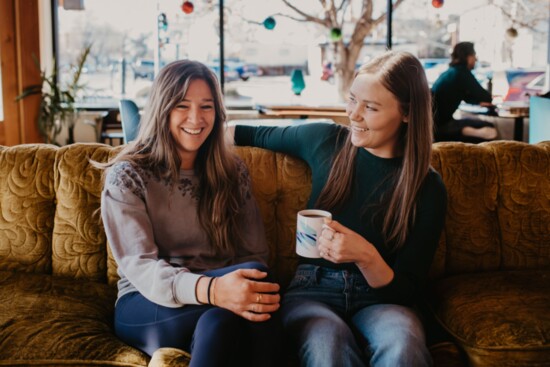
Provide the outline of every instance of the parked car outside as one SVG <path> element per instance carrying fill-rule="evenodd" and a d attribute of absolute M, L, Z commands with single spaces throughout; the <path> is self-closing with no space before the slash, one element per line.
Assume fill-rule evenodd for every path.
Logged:
<path fill-rule="evenodd" d="M 134 79 L 143 78 L 151 80 L 153 80 L 154 76 L 154 61 L 152 60 L 143 59 L 139 59 L 133 64 Z"/>
<path fill-rule="evenodd" d="M 234 58 L 226 58 L 224 64 L 224 78 L 225 82 L 240 81 L 238 80 L 246 81 L 252 76 L 259 75 L 259 70 L 256 64 L 245 64 L 242 60 Z M 220 66 L 219 64 L 219 60 L 215 59 L 206 65 L 220 76 L 219 71 Z"/>

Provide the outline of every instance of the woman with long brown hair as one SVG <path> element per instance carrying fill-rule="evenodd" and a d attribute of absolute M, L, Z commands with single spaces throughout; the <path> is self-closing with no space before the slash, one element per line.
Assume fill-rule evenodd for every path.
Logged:
<path fill-rule="evenodd" d="M 430 168 L 432 136 L 432 120 L 430 92 L 424 71 L 417 58 L 407 52 L 387 52 L 359 68 L 351 88 L 347 108 L 350 127 L 333 124 L 309 124 L 284 128 L 237 126 L 233 133 L 237 144 L 256 146 L 287 153 L 305 160 L 312 170 L 312 191 L 307 207 L 332 211 L 332 221 L 327 220 L 317 244 L 321 254 L 320 258 L 300 257 L 295 276 L 284 294 L 281 309 L 284 327 L 304 366 L 426 366 L 431 363 L 422 325 L 414 309 L 416 296 L 420 294 L 442 230 L 446 207 L 446 191 L 439 174 Z"/>
<path fill-rule="evenodd" d="M 268 249 L 259 210 L 251 192 L 250 179 L 244 163 L 228 150 L 224 142 L 223 125 L 226 117 L 220 88 L 214 73 L 201 63 L 189 61 L 176 61 L 163 68 L 154 82 L 137 139 L 126 146 L 109 162 L 100 166 L 107 169 L 101 203 L 102 218 L 120 277 L 115 313 L 115 333 L 124 341 L 150 355 L 159 347 L 178 347 L 191 353 L 191 366 L 222 366 L 238 364 L 254 366 L 270 366 L 275 364 L 280 353 L 281 331 L 277 312 L 280 300 L 278 284 L 267 281 L 267 266 Z"/>

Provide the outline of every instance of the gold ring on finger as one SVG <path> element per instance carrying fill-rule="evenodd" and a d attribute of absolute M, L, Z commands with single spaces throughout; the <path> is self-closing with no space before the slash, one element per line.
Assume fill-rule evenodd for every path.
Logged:
<path fill-rule="evenodd" d="M 258 293 L 256 296 L 256 303 L 260 303 L 261 297 L 262 296 Z"/>

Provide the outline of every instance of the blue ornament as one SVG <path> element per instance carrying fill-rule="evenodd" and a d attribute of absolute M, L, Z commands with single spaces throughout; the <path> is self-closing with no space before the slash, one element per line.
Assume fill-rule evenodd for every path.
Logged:
<path fill-rule="evenodd" d="M 301 93 L 305 88 L 305 82 L 302 70 L 298 69 L 294 69 L 291 74 L 292 90 L 293 91 L 295 95 L 300 95 Z"/>
<path fill-rule="evenodd" d="M 271 17 L 267 17 L 263 22 L 264 27 L 268 30 L 271 30 L 275 28 L 276 24 L 276 22 L 274 18 L 270 16 Z"/>

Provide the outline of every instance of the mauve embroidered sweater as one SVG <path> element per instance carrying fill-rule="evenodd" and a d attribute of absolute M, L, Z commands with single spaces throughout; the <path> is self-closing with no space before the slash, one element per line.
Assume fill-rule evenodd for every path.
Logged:
<path fill-rule="evenodd" d="M 106 234 L 114 257 L 118 265 L 119 280 L 118 285 L 118 299 L 128 293 L 137 291 L 154 303 L 168 307 L 179 307 L 186 304 L 198 304 L 195 292 L 196 284 L 203 271 L 219 268 L 248 261 L 259 261 L 266 264 L 268 255 L 268 248 L 259 209 L 251 191 L 249 174 L 243 162 L 239 160 L 240 188 L 244 199 L 240 215 L 240 226 L 243 230 L 243 240 L 234 257 L 227 253 L 217 253 L 210 244 L 208 237 L 199 224 L 197 208 L 200 193 L 199 180 L 193 170 L 181 170 L 179 181 L 172 190 L 170 183 L 156 177 L 148 170 L 134 166 L 128 162 L 119 162 L 108 170 L 101 199 L 101 211 Z"/>

